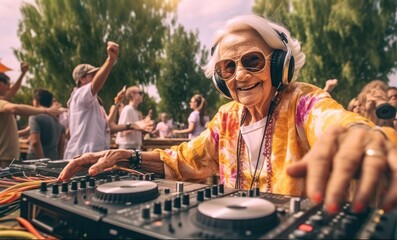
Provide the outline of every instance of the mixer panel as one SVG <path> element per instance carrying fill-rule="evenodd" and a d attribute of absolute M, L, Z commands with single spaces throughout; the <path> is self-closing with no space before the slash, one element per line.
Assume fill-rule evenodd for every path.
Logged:
<path fill-rule="evenodd" d="M 258 188 L 247 191 L 228 189 L 221 184 L 211 185 L 156 179 L 152 173 L 144 175 L 110 175 L 98 179 L 87 176 L 78 177 L 67 183 L 48 185 L 43 183 L 40 189 L 23 192 L 21 200 L 21 216 L 32 222 L 39 230 L 60 238 L 119 239 L 137 238 L 172 239 L 270 239 L 278 238 L 287 239 L 386 239 L 395 238 L 397 211 L 386 213 L 378 209 L 369 209 L 361 214 L 355 214 L 350 211 L 350 206 L 347 202 L 338 214 L 328 216 L 321 205 L 314 205 L 305 198 L 265 193 L 260 192 Z"/>

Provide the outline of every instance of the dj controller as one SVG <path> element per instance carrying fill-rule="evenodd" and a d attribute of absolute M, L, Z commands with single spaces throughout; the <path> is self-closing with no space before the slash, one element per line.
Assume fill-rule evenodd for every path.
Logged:
<path fill-rule="evenodd" d="M 37 229 L 61 239 L 186 239 L 391 239 L 396 238 L 397 211 L 386 213 L 379 209 L 370 209 L 360 214 L 351 213 L 349 203 L 345 203 L 341 211 L 333 215 L 326 214 L 321 205 L 314 205 L 305 198 L 264 193 L 256 189 L 246 191 L 242 190 L 227 189 L 221 184 L 210 185 L 157 179 L 153 174 L 121 176 L 113 173 L 101 178 L 94 178 L 87 175 L 76 177 L 72 181 L 59 184 L 50 184 L 42 183 L 40 189 L 25 191 L 21 198 L 21 216 L 29 220 Z"/>

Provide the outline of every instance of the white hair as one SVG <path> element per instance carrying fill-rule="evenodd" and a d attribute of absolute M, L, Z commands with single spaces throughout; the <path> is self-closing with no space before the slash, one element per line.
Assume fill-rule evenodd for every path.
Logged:
<path fill-rule="evenodd" d="M 216 62 L 219 60 L 219 42 L 228 34 L 243 30 L 250 30 L 252 29 L 259 33 L 259 34 L 268 45 L 274 49 L 281 49 L 287 52 L 287 50 L 281 39 L 279 33 L 284 33 L 287 38 L 289 47 L 295 60 L 295 67 L 292 81 L 296 80 L 300 70 L 303 66 L 305 62 L 305 54 L 301 50 L 301 45 L 297 40 L 291 37 L 290 32 L 286 28 L 267 19 L 261 16 L 253 14 L 243 15 L 235 17 L 226 22 L 225 26 L 217 31 L 214 40 L 213 48 L 211 50 L 212 54 L 207 64 L 203 68 L 205 75 L 209 78 L 213 75 Z"/>

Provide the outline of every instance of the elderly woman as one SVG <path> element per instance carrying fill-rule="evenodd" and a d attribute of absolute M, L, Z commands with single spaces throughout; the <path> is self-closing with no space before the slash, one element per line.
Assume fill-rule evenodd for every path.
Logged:
<path fill-rule="evenodd" d="M 219 174 L 221 183 L 230 188 L 243 189 L 259 187 L 261 191 L 290 195 L 307 196 L 316 203 L 324 202 L 327 210 L 332 213 L 338 211 L 348 189 L 350 181 L 356 177 L 361 177 L 352 205 L 354 211 L 359 212 L 367 206 L 381 176 L 391 170 L 395 174 L 383 203 L 386 210 L 395 205 L 397 198 L 397 146 L 388 139 L 388 135 L 365 118 L 346 110 L 321 89 L 309 84 L 296 82 L 299 71 L 303 66 L 305 61 L 299 42 L 292 38 L 285 28 L 259 16 L 253 15 L 245 15 L 232 18 L 216 37 L 210 60 L 204 68 L 206 75 L 213 78 L 216 88 L 224 95 L 234 100 L 222 106 L 201 135 L 190 141 L 166 150 L 157 149 L 152 152 L 142 152 L 123 150 L 114 150 L 85 154 L 78 157 L 67 165 L 60 175 L 58 180 L 66 180 L 85 167 L 89 167 L 89 174 L 94 175 L 120 162 L 130 161 L 131 164 L 144 170 L 165 175 L 166 178 L 188 181 L 201 181 L 214 174 Z"/>

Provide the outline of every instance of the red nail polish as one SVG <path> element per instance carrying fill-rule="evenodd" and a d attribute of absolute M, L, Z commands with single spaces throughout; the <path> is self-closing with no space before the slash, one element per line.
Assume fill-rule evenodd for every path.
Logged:
<path fill-rule="evenodd" d="M 312 196 L 312 201 L 316 204 L 318 204 L 322 202 L 323 201 L 323 197 L 321 193 L 317 192 L 315 192 Z"/>
<path fill-rule="evenodd" d="M 353 212 L 358 213 L 363 212 L 363 211 L 365 208 L 364 204 L 361 202 L 355 202 L 352 207 Z"/>
<path fill-rule="evenodd" d="M 327 212 L 332 213 L 330 214 L 335 214 L 339 212 L 340 210 L 339 205 L 336 203 L 329 203 L 331 204 L 327 204 L 326 208 Z"/>

